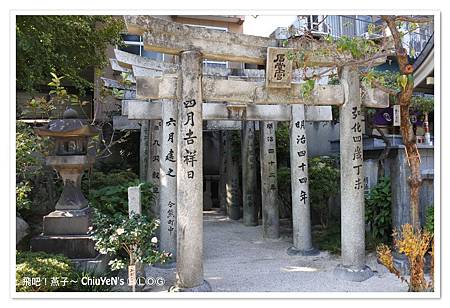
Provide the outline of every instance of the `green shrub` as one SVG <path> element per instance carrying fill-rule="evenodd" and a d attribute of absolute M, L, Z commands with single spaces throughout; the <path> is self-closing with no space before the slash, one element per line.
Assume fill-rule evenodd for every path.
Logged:
<path fill-rule="evenodd" d="M 291 217 L 292 209 L 291 202 L 292 204 L 291 195 L 292 197 L 291 188 L 291 175 L 290 168 L 286 167 L 280 167 L 277 171 L 278 198 L 278 200 L 280 203 L 280 217 Z"/>
<path fill-rule="evenodd" d="M 45 148 L 45 142 L 34 133 L 32 127 L 22 122 L 17 121 L 16 124 L 16 206 L 19 211 L 30 209 L 32 201 L 31 200 L 31 181 L 40 174 L 43 164 L 43 160 L 39 159 L 38 154 Z"/>
<path fill-rule="evenodd" d="M 434 207 L 435 206 L 431 205 L 427 207 L 425 215 L 425 224 L 424 229 L 429 232 L 429 233 L 434 234 Z"/>
<path fill-rule="evenodd" d="M 98 285 L 82 284 L 82 277 L 88 277 L 93 279 L 109 275 L 109 273 L 100 276 L 90 272 L 77 270 L 71 261 L 67 258 L 61 255 L 57 255 L 40 252 L 31 252 L 27 251 L 23 252 L 17 251 L 16 256 L 16 292 L 52 292 L 56 291 L 73 292 L 105 292 L 111 290 L 111 286 L 105 285 Z"/>
<path fill-rule="evenodd" d="M 106 173 L 95 171 L 90 174 L 88 179 L 83 181 L 82 188 L 83 193 L 86 195 L 92 207 L 104 214 L 110 215 L 112 216 L 117 213 L 128 215 L 128 187 L 141 185 L 141 189 L 142 195 L 143 213 L 148 213 L 150 204 L 153 198 L 152 184 L 147 182 L 140 182 L 137 175 L 131 171 L 117 170 L 111 170 L 110 172 Z"/>
<path fill-rule="evenodd" d="M 96 212 L 93 223 L 94 227 L 93 238 L 96 243 L 96 249 L 102 254 L 107 254 L 116 258 L 109 262 L 112 271 L 124 268 L 128 265 L 135 265 L 136 262 L 142 262 L 150 264 L 163 263 L 170 257 L 170 253 L 158 252 L 158 241 L 155 235 L 158 224 L 155 219 L 149 219 L 145 216 L 136 214 L 131 217 L 118 213 L 112 216 Z"/>
<path fill-rule="evenodd" d="M 309 184 L 311 208 L 312 212 L 318 215 L 321 224 L 324 228 L 328 225 L 329 217 L 328 203 L 330 199 L 338 194 L 340 187 L 340 172 L 339 170 L 336 157 L 322 156 L 309 159 L 308 163 L 309 173 Z"/>
<path fill-rule="evenodd" d="M 322 156 L 308 159 L 309 179 L 310 203 L 313 215 L 317 217 L 323 227 L 327 226 L 329 218 L 328 203 L 329 199 L 336 196 L 339 190 L 339 179 L 340 173 L 337 164 L 337 159 L 334 157 Z M 282 208 L 291 213 L 292 192 L 291 194 L 291 179 L 290 168 L 286 167 L 280 167 L 277 171 L 278 195 Z"/>
<path fill-rule="evenodd" d="M 370 229 L 370 234 L 375 241 L 387 241 L 392 230 L 391 221 L 391 192 L 390 179 L 387 177 L 382 177 L 374 187 L 368 193 L 365 198 L 365 215 L 366 223 Z"/>
<path fill-rule="evenodd" d="M 90 189 L 98 189 L 103 188 L 109 186 L 115 186 L 120 185 L 124 183 L 133 181 L 138 179 L 138 175 L 131 171 L 113 169 L 105 173 L 97 170 L 95 170 L 86 174 L 86 178 L 82 181 L 82 192 L 88 197 Z"/>
<path fill-rule="evenodd" d="M 69 259 L 60 255 L 54 255 L 41 252 L 22 252 L 18 251 L 16 254 L 16 291 L 21 292 L 47 292 L 60 290 L 64 288 L 62 285 L 62 281 L 67 279 L 67 283 L 70 284 L 70 280 L 74 274 L 73 266 Z M 40 280 L 39 286 L 37 283 L 32 284 L 32 279 L 35 281 Z M 58 280 L 59 285 L 55 285 L 55 280 Z"/>
<path fill-rule="evenodd" d="M 152 184 L 145 182 L 141 182 L 137 179 L 132 181 L 126 182 L 113 186 L 108 186 L 90 190 L 88 197 L 88 199 L 92 207 L 104 214 L 112 216 L 118 213 L 125 215 L 128 215 L 128 187 L 141 185 L 143 213 L 149 213 L 151 200 L 153 200 Z"/>

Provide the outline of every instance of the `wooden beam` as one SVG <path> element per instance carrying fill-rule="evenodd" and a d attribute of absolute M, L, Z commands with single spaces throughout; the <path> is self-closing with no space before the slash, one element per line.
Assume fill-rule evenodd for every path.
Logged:
<path fill-rule="evenodd" d="M 124 16 L 125 21 L 127 28 L 129 34 L 143 35 L 144 49 L 163 53 L 176 55 L 185 50 L 199 50 L 204 58 L 211 60 L 230 61 L 258 64 L 264 65 L 267 51 L 267 47 L 277 47 L 278 43 L 276 39 L 255 36 L 198 27 L 173 22 L 150 16 Z"/>

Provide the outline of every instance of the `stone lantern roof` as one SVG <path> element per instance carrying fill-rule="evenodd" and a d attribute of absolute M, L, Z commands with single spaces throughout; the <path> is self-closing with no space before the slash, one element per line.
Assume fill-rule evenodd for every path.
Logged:
<path fill-rule="evenodd" d="M 63 114 L 63 119 L 59 119 L 50 121 L 46 127 L 40 128 L 35 129 L 36 134 L 43 137 L 52 137 L 56 138 L 65 137 L 89 137 L 97 135 L 100 131 L 94 127 L 88 124 L 86 120 L 80 119 L 78 117 L 78 113 L 73 109 L 69 107 Z"/>

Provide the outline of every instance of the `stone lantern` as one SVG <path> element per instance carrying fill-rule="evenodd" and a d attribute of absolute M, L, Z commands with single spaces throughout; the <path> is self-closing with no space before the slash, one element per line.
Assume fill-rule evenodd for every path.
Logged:
<path fill-rule="evenodd" d="M 81 192 L 81 181 L 84 170 L 91 168 L 96 156 L 88 154 L 88 143 L 91 138 L 99 133 L 97 129 L 86 123 L 86 121 L 78 118 L 78 113 L 69 107 L 64 113 L 63 119 L 53 120 L 46 127 L 34 129 L 37 135 L 44 137 L 50 137 L 54 143 L 53 153 L 46 158 L 46 164 L 54 168 L 60 175 L 64 184 L 63 191 L 55 206 L 55 210 L 43 218 L 43 234 L 31 240 L 31 250 L 55 253 L 60 253 L 70 258 L 92 258 L 97 256 L 92 239 L 89 235 L 90 223 L 90 210 L 88 201 Z"/>

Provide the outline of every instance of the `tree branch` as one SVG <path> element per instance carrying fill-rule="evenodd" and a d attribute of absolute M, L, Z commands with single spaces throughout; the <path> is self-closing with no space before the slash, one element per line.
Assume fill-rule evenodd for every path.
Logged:
<path fill-rule="evenodd" d="M 397 21 L 402 21 L 414 23 L 430 23 L 434 21 L 434 18 L 432 17 L 415 17 L 403 15 L 399 15 L 394 18 L 396 22 Z"/>

